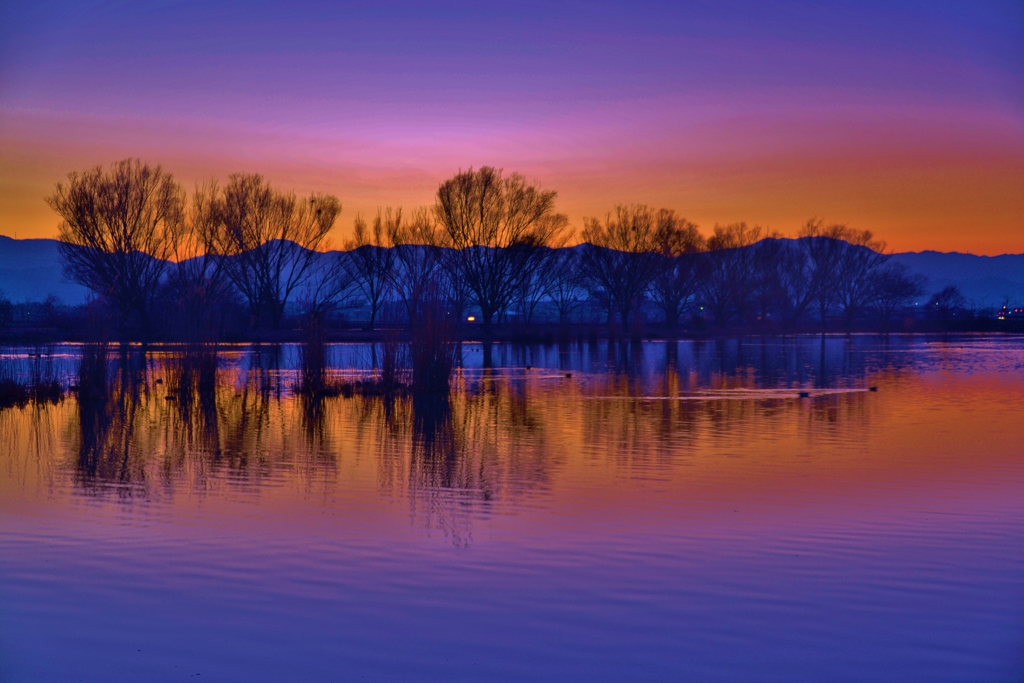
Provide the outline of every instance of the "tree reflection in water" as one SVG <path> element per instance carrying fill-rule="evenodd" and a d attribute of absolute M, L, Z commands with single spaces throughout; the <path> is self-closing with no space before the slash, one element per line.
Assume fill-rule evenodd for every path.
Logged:
<path fill-rule="evenodd" d="M 375 407 L 368 421 L 377 426 L 379 449 L 378 481 L 382 491 L 395 496 L 408 496 L 411 515 L 428 528 L 437 529 L 454 544 L 465 545 L 472 541 L 470 522 L 474 515 L 486 512 L 497 498 L 518 498 L 547 485 L 549 468 L 563 461 L 560 455 L 549 452 L 543 438 L 543 425 L 528 399 L 527 382 L 496 378 L 487 370 L 479 379 L 464 384 L 450 395 L 422 395 L 390 401 L 379 400 L 363 403 Z"/>
<path fill-rule="evenodd" d="M 465 458 L 465 433 L 456 429 L 448 396 L 425 395 L 412 398 L 413 427 L 411 457 L 409 468 L 409 497 L 412 516 L 421 516 L 428 527 L 437 526 L 455 545 L 467 545 L 472 542 L 471 516 L 469 512 L 481 483 L 470 465 L 471 458 Z M 489 500 L 489 494 L 484 493 L 483 500 Z"/>
<path fill-rule="evenodd" d="M 99 493 L 111 487 L 122 496 L 133 496 L 146 480 L 146 465 L 145 452 L 137 442 L 136 425 L 138 412 L 149 397 L 146 381 L 146 356 L 143 351 L 121 346 L 111 369 L 106 344 L 85 346 L 79 372 L 78 424 L 74 434 L 77 438 L 75 470 L 78 484 L 86 493 Z"/>
<path fill-rule="evenodd" d="M 64 477 L 82 494 L 129 501 L 157 497 L 168 499 L 183 489 L 193 496 L 330 494 L 347 484 L 339 469 L 358 477 L 365 473 L 381 496 L 407 501 L 414 520 L 460 545 L 472 542 L 472 519 L 499 504 L 522 504 L 550 494 L 568 462 L 600 463 L 626 475 L 673 467 L 742 440 L 738 435 L 755 431 L 769 439 L 786 430 L 832 438 L 840 429 L 867 427 L 874 403 L 865 391 L 842 393 L 839 389 L 864 387 L 867 380 L 893 384 L 902 381 L 908 361 L 895 338 L 861 353 L 864 340 L 831 337 L 796 340 L 715 340 L 688 342 L 566 344 L 515 349 L 494 348 L 491 367 L 460 371 L 449 396 L 310 396 L 293 391 L 299 376 L 291 350 L 267 345 L 228 351 L 200 345 L 156 352 L 134 347 L 84 346 L 78 373 L 78 396 L 55 406 L 30 406 L 2 413 L 2 439 L 28 454 L 31 442 L 52 443 L 43 431 L 66 435 L 59 444 L 37 448 L 40 478 L 58 482 Z M 807 387 L 815 395 L 798 399 L 796 389 Z"/>

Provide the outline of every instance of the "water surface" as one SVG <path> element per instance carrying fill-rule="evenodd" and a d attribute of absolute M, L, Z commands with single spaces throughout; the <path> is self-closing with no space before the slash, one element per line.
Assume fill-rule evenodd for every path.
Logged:
<path fill-rule="evenodd" d="M 173 351 L 111 353 L 106 397 L 0 411 L 0 681 L 255 681 L 440 680 L 621 681 L 1020 680 L 1024 666 L 1024 339 L 984 337 L 852 337 L 494 348 L 494 368 L 483 369 L 481 348 L 467 344 L 451 401 L 343 397 L 314 402 L 295 395 L 297 349 L 233 347 L 220 354 L 215 386 L 206 389 Z M 375 350 L 358 344 L 331 348 L 334 374 L 352 379 L 371 375 Z M 55 368 L 71 373 L 80 349 L 56 348 Z M 29 364 L 29 349 L 8 349 L 6 363 Z"/>

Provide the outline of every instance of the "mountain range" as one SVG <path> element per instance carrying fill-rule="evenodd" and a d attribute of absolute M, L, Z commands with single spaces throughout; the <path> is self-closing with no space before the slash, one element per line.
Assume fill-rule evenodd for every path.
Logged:
<path fill-rule="evenodd" d="M 956 285 L 972 307 L 984 308 L 1001 306 L 1006 300 L 1011 304 L 1024 304 L 1024 254 L 993 256 L 924 251 L 895 253 L 890 260 L 903 264 L 927 278 L 926 290 L 929 295 L 949 285 Z M 59 297 L 65 304 L 76 305 L 86 302 L 89 293 L 88 289 L 64 280 L 56 239 L 15 239 L 0 235 L 0 294 L 13 302 L 42 301 L 51 295 Z"/>

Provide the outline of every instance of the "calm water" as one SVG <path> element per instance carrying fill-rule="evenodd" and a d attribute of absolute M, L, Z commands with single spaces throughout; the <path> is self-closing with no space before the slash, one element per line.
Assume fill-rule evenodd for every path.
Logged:
<path fill-rule="evenodd" d="M 986 337 L 854 339 L 646 343 L 641 346 L 495 347 L 493 370 L 482 370 L 480 347 L 468 346 L 451 404 L 342 398 L 312 404 L 294 396 L 296 349 L 233 349 L 221 355 L 215 392 L 187 392 L 189 374 L 166 352 L 110 358 L 110 396 L 98 405 L 62 404 L 0 411 L 0 681 L 372 681 L 423 680 L 624 681 L 1022 680 L 1024 656 L 1024 339 Z M 369 346 L 333 347 L 338 375 L 365 376 L 374 358 Z M 59 347 L 56 370 L 74 368 L 77 348 Z M 25 350 L 14 349 L 4 362 L 24 366 Z"/>

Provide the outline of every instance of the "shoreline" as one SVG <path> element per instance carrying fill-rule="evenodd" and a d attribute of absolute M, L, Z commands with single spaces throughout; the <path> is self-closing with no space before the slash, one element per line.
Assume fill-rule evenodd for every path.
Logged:
<path fill-rule="evenodd" d="M 584 325 L 543 327 L 537 326 L 529 330 L 497 329 L 488 338 L 475 330 L 462 329 L 453 341 L 468 344 L 486 344 L 558 345 L 603 342 L 636 343 L 682 341 L 702 341 L 750 338 L 774 339 L 784 338 L 872 336 L 877 337 L 903 337 L 959 335 L 1016 336 L 1024 333 L 1024 318 L 1018 320 L 988 321 L 972 321 L 968 324 L 942 326 L 937 324 L 917 325 L 913 328 L 885 331 L 867 328 L 814 330 L 806 329 L 785 331 L 744 328 L 667 331 L 653 326 L 627 335 L 601 326 Z M 178 348 L 195 345 L 224 347 L 254 345 L 301 344 L 308 341 L 308 332 L 299 328 L 247 335 L 226 335 L 222 338 L 191 340 L 167 337 L 116 339 L 76 334 L 63 334 L 52 328 L 5 329 L 0 335 L 0 344 L 12 346 L 32 346 L 54 344 L 81 344 L 106 343 L 116 346 L 123 344 L 134 346 Z M 396 340 L 405 344 L 413 338 L 410 330 L 397 328 L 379 328 L 374 330 L 327 330 L 322 341 L 329 344 L 361 344 L 382 343 Z"/>

